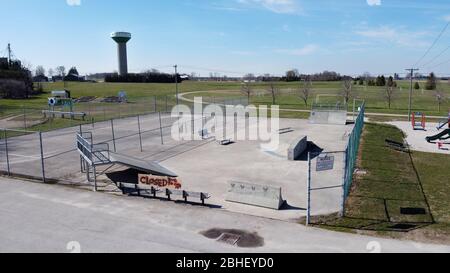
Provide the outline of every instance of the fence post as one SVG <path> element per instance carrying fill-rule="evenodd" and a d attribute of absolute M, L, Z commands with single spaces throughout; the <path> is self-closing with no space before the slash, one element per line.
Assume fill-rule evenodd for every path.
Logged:
<path fill-rule="evenodd" d="M 8 139 L 7 135 L 7 131 L 5 128 L 4 132 L 5 144 L 6 153 L 7 167 L 8 176 L 11 176 L 10 167 L 9 157 L 8 144 L 7 137 Z"/>
<path fill-rule="evenodd" d="M 312 177 L 311 164 L 311 154 L 312 153 L 308 152 L 308 170 L 307 189 L 307 211 L 306 222 L 306 226 L 309 226 L 310 224 L 311 212 L 311 181 Z"/>
<path fill-rule="evenodd" d="M 342 202 L 341 206 L 340 217 L 344 217 L 345 215 L 345 206 L 347 195 L 346 190 L 347 192 L 347 180 L 347 175 L 348 169 L 347 171 L 348 166 L 347 161 L 347 155 L 348 147 L 344 153 L 344 158 L 343 183 Z"/>
<path fill-rule="evenodd" d="M 143 152 L 142 139 L 141 128 L 140 119 L 140 115 L 137 115 L 138 124 L 139 138 L 140 144 L 140 148 L 141 152 Z"/>
<path fill-rule="evenodd" d="M 160 128 L 161 141 L 161 145 L 164 145 L 163 133 L 162 126 L 161 112 L 159 112 L 159 116 Z"/>
<path fill-rule="evenodd" d="M 27 129 L 26 116 L 26 110 L 25 106 L 23 106 L 23 110 L 24 120 L 24 129 L 26 130 Z"/>
<path fill-rule="evenodd" d="M 168 97 L 166 94 L 165 99 L 165 103 L 166 113 L 169 113 L 168 108 Z"/>
<path fill-rule="evenodd" d="M 111 126 L 113 142 L 114 152 L 117 152 L 116 147 L 115 137 L 114 126 L 114 121 L 115 120 L 111 119 Z"/>
<path fill-rule="evenodd" d="M 94 184 L 94 192 L 97 192 L 97 176 L 96 167 L 94 163 L 93 168 Z"/>
<path fill-rule="evenodd" d="M 44 155 L 42 139 L 42 132 L 39 132 L 40 146 L 41 163 L 42 171 L 42 175 L 43 183 L 46 183 L 45 170 Z"/>

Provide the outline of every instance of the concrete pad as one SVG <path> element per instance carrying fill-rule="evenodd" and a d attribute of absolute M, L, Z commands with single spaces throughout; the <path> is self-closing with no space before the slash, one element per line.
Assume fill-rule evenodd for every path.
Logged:
<path fill-rule="evenodd" d="M 342 195 L 343 153 L 353 126 L 325 125 L 309 124 L 308 120 L 290 119 L 280 119 L 280 128 L 292 128 L 291 132 L 280 134 L 280 144 L 275 151 L 262 150 L 260 141 L 238 141 L 232 136 L 227 136 L 236 142 L 227 146 L 219 145 L 214 139 L 194 141 L 174 141 L 170 134 L 174 119 L 166 115 L 162 117 L 163 129 L 163 143 L 162 145 L 158 114 L 151 114 L 141 117 L 143 151 L 141 153 L 137 117 L 114 120 L 114 125 L 116 141 L 115 146 L 118 153 L 142 159 L 159 162 L 165 167 L 180 175 L 185 190 L 205 192 L 213 196 L 207 203 L 219 206 L 227 210 L 271 218 L 294 221 L 305 215 L 306 201 L 307 161 L 287 161 L 286 152 L 293 141 L 303 135 L 325 152 L 342 151 L 336 154 L 336 162 L 334 171 L 319 173 L 313 172 L 313 187 L 323 189 L 312 194 L 312 211 L 314 215 L 339 211 Z M 80 159 L 76 149 L 75 136 L 80 127 L 73 127 L 54 131 L 43 134 L 44 157 L 46 177 L 58 180 L 63 183 L 87 186 L 86 175 L 80 172 Z M 278 211 L 226 202 L 227 185 L 230 180 L 241 181 L 282 188 L 282 194 L 288 205 L 284 210 Z M 42 175 L 38 134 L 9 138 L 8 145 L 12 172 L 38 177 Z M 113 151 L 111 122 L 102 122 L 81 127 L 83 131 L 93 132 L 94 143 L 107 142 Z M 0 170 L 6 171 L 5 143 L 0 140 Z M 99 182 L 108 182 L 100 185 L 101 190 L 117 191 L 105 176 L 100 176 Z M 121 166 L 113 166 L 108 172 L 121 170 Z M 99 174 L 107 169 L 98 169 Z"/>
<path fill-rule="evenodd" d="M 427 123 L 426 127 L 426 131 L 420 130 L 413 130 L 411 122 L 395 121 L 396 122 L 388 122 L 388 124 L 393 125 L 397 127 L 403 131 L 406 135 L 408 144 L 410 145 L 412 150 L 431 153 L 450 154 L 450 140 L 443 141 L 444 143 L 444 149 L 438 149 L 438 143 L 429 143 L 426 141 L 426 137 L 436 135 L 443 130 L 437 130 L 437 123 Z"/>

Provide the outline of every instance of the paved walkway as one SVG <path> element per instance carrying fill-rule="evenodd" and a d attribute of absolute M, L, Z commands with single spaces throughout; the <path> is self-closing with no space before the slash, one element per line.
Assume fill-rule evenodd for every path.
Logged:
<path fill-rule="evenodd" d="M 68 252 L 67 244 L 74 241 L 80 244 L 82 252 L 157 252 L 279 252 L 368 252 L 368 246 L 380 246 L 382 252 L 450 252 L 450 246 L 431 245 L 339 233 L 304 227 L 298 224 L 266 219 L 227 212 L 220 210 L 159 201 L 97 193 L 61 186 L 40 184 L 0 178 L 1 189 L 0 194 L 0 252 Z M 264 247 L 253 249 L 243 249 L 219 243 L 204 237 L 198 233 L 211 228 L 232 228 L 243 229 L 258 233 L 265 241 Z"/>

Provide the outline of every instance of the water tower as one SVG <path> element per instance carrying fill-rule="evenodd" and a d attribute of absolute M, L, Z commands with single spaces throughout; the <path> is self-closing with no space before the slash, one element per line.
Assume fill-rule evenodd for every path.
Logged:
<path fill-rule="evenodd" d="M 118 44 L 118 55 L 119 71 L 119 75 L 123 76 L 128 74 L 127 53 L 127 43 L 131 38 L 131 33 L 125 32 L 115 32 L 111 34 L 111 38 Z"/>

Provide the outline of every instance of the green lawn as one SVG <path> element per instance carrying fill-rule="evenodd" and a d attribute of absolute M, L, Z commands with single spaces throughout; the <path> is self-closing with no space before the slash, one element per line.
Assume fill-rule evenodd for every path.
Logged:
<path fill-rule="evenodd" d="M 155 110 L 160 111 L 170 110 L 176 103 L 174 84 L 124 83 L 84 83 L 68 82 L 66 88 L 70 90 L 73 97 L 93 96 L 100 97 L 116 96 L 121 89 L 127 92 L 130 103 L 122 105 L 103 103 L 88 103 L 76 104 L 74 111 L 85 112 L 92 118 L 98 121 L 107 119 L 151 112 Z M 318 97 L 320 103 L 334 103 L 338 100 L 343 100 L 339 97 L 342 83 L 338 82 L 313 82 L 313 91 L 307 106 L 303 103 L 298 94 L 299 82 L 288 83 L 281 82 L 277 84 L 280 90 L 276 102 L 283 109 L 309 110 L 312 102 Z M 59 90 L 63 88 L 63 83 L 47 83 L 43 85 L 44 93 L 26 100 L 16 100 L 0 99 L 0 119 L 11 117 L 23 120 L 24 110 L 26 119 L 30 119 L 29 124 L 34 120 L 42 119 L 41 110 L 47 108 L 47 100 L 52 90 Z M 383 88 L 375 87 L 354 86 L 354 97 L 366 100 L 367 112 L 374 112 L 407 114 L 408 110 L 409 82 L 400 80 L 399 85 L 403 91 L 398 90 L 392 105 L 392 109 L 388 109 L 383 97 Z M 179 85 L 180 93 L 203 91 L 197 94 L 190 94 L 185 96 L 192 99 L 195 95 L 204 97 L 204 101 L 216 101 L 227 98 L 242 98 L 246 97 L 240 92 L 241 83 L 235 82 L 197 82 L 185 81 Z M 414 110 L 423 111 L 428 115 L 445 116 L 450 108 L 450 100 L 446 99 L 439 113 L 433 91 L 414 90 Z M 257 105 L 272 105 L 272 97 L 266 93 L 266 83 L 254 83 L 253 88 L 253 94 L 251 98 L 251 103 Z M 59 121 L 41 120 L 46 123 L 53 122 L 52 126 L 48 125 L 41 126 L 38 128 L 55 128 L 53 125 L 58 124 L 63 127 L 72 125 L 73 121 Z M 307 118 L 308 114 L 283 111 L 280 117 Z M 450 97 L 450 85 L 442 83 L 446 98 Z M 157 102 L 155 107 L 155 97 Z M 28 129 L 38 129 L 33 127 Z"/>
<path fill-rule="evenodd" d="M 399 238 L 405 238 L 443 243 L 450 243 L 450 197 L 449 182 L 450 156 L 417 152 L 406 153 L 393 150 L 385 145 L 385 139 L 389 139 L 402 142 L 404 137 L 402 132 L 394 126 L 374 124 L 366 124 L 361 145 L 358 163 L 358 168 L 368 173 L 355 177 L 351 193 L 347 201 L 345 217 L 340 218 L 335 215 L 320 217 L 313 219 L 317 225 L 327 228 L 349 231 L 357 231 L 365 233 L 382 235 Z M 410 215 L 401 213 L 401 208 L 419 208 L 424 210 L 423 214 Z"/>

